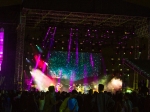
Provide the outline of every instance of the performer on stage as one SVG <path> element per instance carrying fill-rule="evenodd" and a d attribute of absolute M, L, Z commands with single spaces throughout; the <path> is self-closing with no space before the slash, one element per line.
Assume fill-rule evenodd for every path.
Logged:
<path fill-rule="evenodd" d="M 77 91 L 83 93 L 84 93 L 84 89 L 82 85 L 80 83 L 78 87 L 77 86 Z"/>
<path fill-rule="evenodd" d="M 61 88 L 64 86 L 60 83 L 57 83 L 56 88 L 56 92 L 61 92 Z"/>
<path fill-rule="evenodd" d="M 69 91 L 76 90 L 77 90 L 76 84 L 72 84 L 74 85 L 69 85 Z"/>
<path fill-rule="evenodd" d="M 77 89 L 76 84 L 73 84 L 73 90 L 76 90 Z"/>

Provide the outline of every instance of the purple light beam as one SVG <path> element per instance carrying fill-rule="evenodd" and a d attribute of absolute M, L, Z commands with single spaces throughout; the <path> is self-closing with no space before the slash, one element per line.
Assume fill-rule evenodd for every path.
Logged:
<path fill-rule="evenodd" d="M 72 39 L 72 27 L 70 30 L 70 36 L 68 49 L 68 64 L 70 60 L 70 52 Z"/>
<path fill-rule="evenodd" d="M 94 67 L 94 63 L 92 54 L 91 52 L 90 57 L 91 66 Z"/>
<path fill-rule="evenodd" d="M 2 27 L 0 30 L 0 72 L 1 70 L 1 66 L 3 59 L 3 47 L 4 35 L 4 29 Z"/>

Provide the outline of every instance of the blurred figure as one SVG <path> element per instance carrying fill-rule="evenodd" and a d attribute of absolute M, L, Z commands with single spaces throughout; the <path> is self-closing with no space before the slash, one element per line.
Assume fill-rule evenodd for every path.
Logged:
<path fill-rule="evenodd" d="M 98 91 L 100 92 L 96 94 L 92 100 L 92 105 L 91 112 L 108 112 L 109 111 L 114 107 L 115 103 L 111 97 L 106 94 L 103 93 L 104 89 L 104 85 L 103 84 L 99 84 L 98 87 Z"/>
<path fill-rule="evenodd" d="M 124 97 L 123 93 L 119 93 L 118 90 L 115 95 L 116 98 L 115 99 L 116 103 L 115 104 L 114 112 L 125 112 L 125 103 L 124 99 L 123 95 Z"/>
<path fill-rule="evenodd" d="M 78 104 L 78 103 L 76 99 L 75 99 L 77 95 L 78 94 L 76 90 L 73 90 L 70 95 L 70 97 L 68 97 L 64 100 L 59 109 L 60 111 L 61 112 L 78 112 L 78 107 L 79 109 Z"/>
<path fill-rule="evenodd" d="M 90 89 L 88 94 L 85 96 L 83 106 L 84 112 L 91 112 L 90 108 L 91 106 L 92 105 L 88 102 L 92 102 L 91 101 L 93 97 L 93 91 L 94 90 Z"/>
<path fill-rule="evenodd" d="M 129 98 L 130 93 L 129 95 L 129 93 L 125 93 L 124 97 L 125 101 L 125 112 L 132 112 L 132 107 L 133 109 L 132 103 Z"/>
<path fill-rule="evenodd" d="M 45 99 L 45 93 L 43 92 L 41 92 L 39 99 L 39 112 L 42 112 L 44 107 Z"/>
<path fill-rule="evenodd" d="M 43 112 L 55 112 L 55 105 L 57 104 L 55 96 L 55 90 L 54 86 L 49 86 L 48 90 L 49 90 L 46 95 L 45 98 L 45 102 L 43 110 Z"/>

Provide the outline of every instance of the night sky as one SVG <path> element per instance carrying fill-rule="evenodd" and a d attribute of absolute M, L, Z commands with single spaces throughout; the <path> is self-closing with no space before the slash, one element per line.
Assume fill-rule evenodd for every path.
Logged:
<path fill-rule="evenodd" d="M 71 80 L 72 79 L 74 81 L 82 79 L 86 77 L 95 76 L 100 74 L 101 66 L 101 54 L 99 53 L 93 53 L 79 52 L 77 56 L 77 53 L 75 52 L 70 52 L 70 55 L 68 55 L 68 52 L 60 51 L 53 51 L 55 52 L 51 52 L 49 59 L 48 66 L 49 64 L 49 74 L 53 77 L 60 77 L 62 78 Z M 78 58 L 76 57 L 78 56 Z"/>

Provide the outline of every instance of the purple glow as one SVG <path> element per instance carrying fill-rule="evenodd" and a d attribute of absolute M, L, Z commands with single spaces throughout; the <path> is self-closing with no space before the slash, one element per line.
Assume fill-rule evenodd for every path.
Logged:
<path fill-rule="evenodd" d="M 51 27 L 49 27 L 44 40 L 46 40 L 50 31 Z"/>
<path fill-rule="evenodd" d="M 40 61 L 41 55 L 39 55 L 38 57 L 38 61 L 37 59 L 35 68 L 36 70 Z"/>
<path fill-rule="evenodd" d="M 84 84 L 88 83 L 87 78 L 87 73 L 88 75 L 87 71 L 87 67 L 88 66 L 84 65 L 84 78 L 83 76 L 84 80 Z"/>
<path fill-rule="evenodd" d="M 4 29 L 2 27 L 0 30 L 0 69 L 1 71 L 1 66 L 3 59 L 3 46 L 4 34 Z"/>
<path fill-rule="evenodd" d="M 78 41 L 76 41 L 76 64 L 78 65 L 79 58 L 78 55 Z"/>
<path fill-rule="evenodd" d="M 61 78 L 58 79 L 58 83 L 62 82 L 61 81 L 62 75 L 62 70 L 59 70 L 59 77 Z"/>
<path fill-rule="evenodd" d="M 72 76 L 71 74 L 70 79 L 70 87 L 72 87 L 74 82 L 75 72 L 73 71 L 71 71 Z M 72 90 L 73 89 L 69 89 L 70 93 Z"/>
<path fill-rule="evenodd" d="M 54 37 L 56 32 L 56 28 L 55 26 L 54 31 L 51 35 L 52 37 L 50 40 L 50 50 L 52 48 L 55 41 L 54 42 Z"/>
<path fill-rule="evenodd" d="M 44 73 L 46 69 L 47 66 L 46 63 L 45 63 L 42 68 L 42 72 Z"/>
<path fill-rule="evenodd" d="M 94 67 L 94 63 L 92 53 L 90 55 L 91 66 Z"/>
<path fill-rule="evenodd" d="M 51 29 L 51 27 L 49 27 L 46 34 L 44 39 L 43 42 L 43 47 L 49 34 Z"/>
<path fill-rule="evenodd" d="M 70 36 L 68 49 L 68 64 L 70 60 L 70 52 L 72 39 L 72 27 L 70 31 Z"/>

